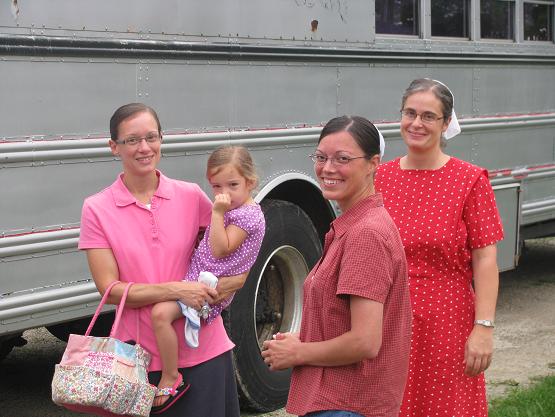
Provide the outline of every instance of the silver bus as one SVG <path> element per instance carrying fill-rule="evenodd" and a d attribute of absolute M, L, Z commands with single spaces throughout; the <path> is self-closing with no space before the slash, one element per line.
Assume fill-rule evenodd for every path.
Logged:
<path fill-rule="evenodd" d="M 255 199 L 263 205 L 268 229 L 258 261 L 224 317 L 235 346 L 234 355 L 241 400 L 245 407 L 265 412 L 282 406 L 288 393 L 289 371 L 270 373 L 260 357 L 260 344 L 277 331 L 298 331 L 301 316 L 303 279 L 321 253 L 322 239 L 338 209 L 322 198 L 308 155 L 313 150 L 322 124 L 341 114 L 361 114 L 378 124 L 386 139 L 385 159 L 395 158 L 405 151 L 399 132 L 400 96 L 413 78 L 430 77 L 444 81 L 453 91 L 463 133 L 448 144 L 448 153 L 488 168 L 507 235 L 499 247 L 499 266 L 504 270 L 516 267 L 523 239 L 555 234 L 555 81 L 554 0 L 239 0 L 231 1 L 63 0 L 35 1 L 5 0 L 0 8 L 0 357 L 22 342 L 22 331 L 43 325 L 63 340 L 69 333 L 82 331 L 99 299 L 83 254 L 76 249 L 82 200 L 113 182 L 120 166 L 108 150 L 108 119 L 116 107 L 128 102 L 146 102 L 158 111 L 165 130 L 161 168 L 168 176 L 196 182 L 209 191 L 203 175 L 207 156 L 216 145 L 234 143 L 246 145 L 253 153 L 262 180 Z"/>

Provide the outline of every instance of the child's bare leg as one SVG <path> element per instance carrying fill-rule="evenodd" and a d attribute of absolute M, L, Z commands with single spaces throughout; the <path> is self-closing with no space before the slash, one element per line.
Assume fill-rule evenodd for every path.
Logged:
<path fill-rule="evenodd" d="M 152 309 L 152 324 L 155 335 L 158 348 L 162 362 L 162 367 L 161 378 L 158 385 L 158 388 L 172 387 L 178 378 L 178 344 L 177 335 L 172 325 L 174 321 L 182 316 L 181 311 L 176 301 L 156 303 Z M 157 406 L 161 405 L 167 400 L 168 396 L 159 396 L 154 399 L 153 406 Z"/>

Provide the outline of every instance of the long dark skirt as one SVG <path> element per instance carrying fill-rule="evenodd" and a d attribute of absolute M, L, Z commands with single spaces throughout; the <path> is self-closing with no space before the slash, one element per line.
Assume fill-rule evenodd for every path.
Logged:
<path fill-rule="evenodd" d="M 180 368 L 181 372 L 185 381 L 191 384 L 190 389 L 166 411 L 158 415 L 162 417 L 240 417 L 240 412 L 235 377 L 232 360 L 232 352 L 228 351 L 208 361 L 190 368 Z M 160 378 L 160 371 L 149 372 L 149 379 L 152 384 L 157 385 Z"/>

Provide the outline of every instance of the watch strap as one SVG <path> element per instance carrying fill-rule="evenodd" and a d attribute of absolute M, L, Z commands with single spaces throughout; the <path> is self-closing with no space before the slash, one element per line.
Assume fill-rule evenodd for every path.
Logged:
<path fill-rule="evenodd" d="M 495 326 L 493 321 L 492 320 L 488 320 L 478 319 L 474 321 L 475 326 L 476 325 L 480 325 L 485 327 L 494 328 Z"/>

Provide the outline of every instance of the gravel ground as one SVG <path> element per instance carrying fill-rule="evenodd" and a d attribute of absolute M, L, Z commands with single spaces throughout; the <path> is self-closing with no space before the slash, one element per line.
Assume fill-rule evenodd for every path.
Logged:
<path fill-rule="evenodd" d="M 501 274 L 501 287 L 498 301 L 495 337 L 495 350 L 492 365 L 486 372 L 486 380 L 488 384 L 488 396 L 493 397 L 505 394 L 509 388 L 516 386 L 528 386 L 536 377 L 555 374 L 555 238 L 528 240 L 519 267 L 515 270 Z"/>
<path fill-rule="evenodd" d="M 508 389 L 516 385 L 527 386 L 535 377 L 555 373 L 555 238 L 526 241 L 526 249 L 519 266 L 516 270 L 502 274 L 495 335 L 495 352 L 493 364 L 486 373 L 489 398 L 504 395 Z M 84 415 L 70 412 L 53 404 L 50 398 L 50 386 L 54 364 L 59 361 L 66 344 L 54 338 L 46 329 L 35 329 L 23 333 L 28 342 L 26 346 L 15 349 L 0 365 L 0 417 L 75 417 Z M 262 414 L 243 413 L 244 417 L 284 417 L 291 416 L 281 409 L 272 413 Z"/>

